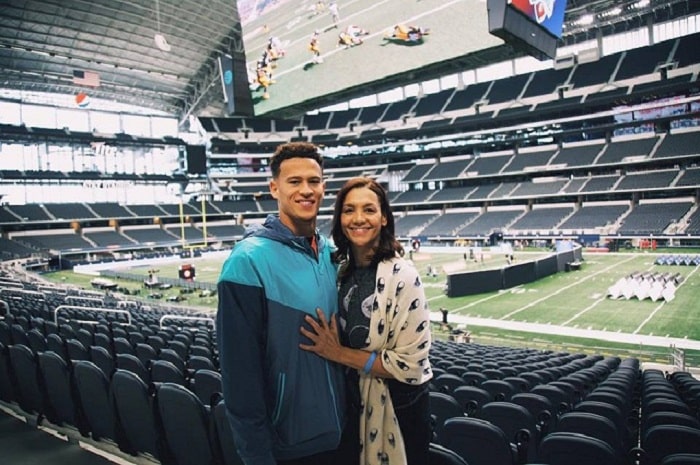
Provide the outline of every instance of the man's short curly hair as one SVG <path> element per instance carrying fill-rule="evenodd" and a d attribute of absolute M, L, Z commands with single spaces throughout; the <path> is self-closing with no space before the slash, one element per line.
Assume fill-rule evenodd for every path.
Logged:
<path fill-rule="evenodd" d="M 305 142 L 290 142 L 279 145 L 270 159 L 270 166 L 272 177 L 276 179 L 279 176 L 281 163 L 285 160 L 293 158 L 308 158 L 317 161 L 321 168 L 323 168 L 323 158 L 320 153 L 317 146 L 311 143 Z"/>

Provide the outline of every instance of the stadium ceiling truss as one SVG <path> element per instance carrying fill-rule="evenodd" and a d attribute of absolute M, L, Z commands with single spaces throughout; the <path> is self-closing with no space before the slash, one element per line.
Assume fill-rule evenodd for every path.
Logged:
<path fill-rule="evenodd" d="M 83 92 L 93 97 L 162 111 L 178 117 L 182 123 L 190 116 L 223 116 L 224 108 L 217 57 L 232 50 L 242 52 L 240 26 L 234 0 L 97 0 L 1 0 L 0 7 L 0 88 L 74 95 Z M 568 0 L 564 43 L 569 44 L 588 39 L 599 32 L 610 34 L 656 22 L 684 16 L 699 8 L 693 0 L 650 1 L 631 0 Z M 515 56 L 515 52 L 504 46 L 502 53 L 471 57 L 432 67 L 430 75 L 443 75 Z M 98 74 L 100 86 L 87 86 L 76 81 L 74 71 Z M 400 83 L 385 82 L 375 88 L 363 88 L 363 95 L 394 85 L 406 85 L 405 79 Z M 581 25 L 579 19 L 587 14 L 598 18 L 593 25 Z M 158 45 L 154 37 L 161 34 L 168 43 Z M 613 8 L 621 8 L 617 15 L 604 15 Z M 311 109 L 298 107 L 298 115 Z"/>

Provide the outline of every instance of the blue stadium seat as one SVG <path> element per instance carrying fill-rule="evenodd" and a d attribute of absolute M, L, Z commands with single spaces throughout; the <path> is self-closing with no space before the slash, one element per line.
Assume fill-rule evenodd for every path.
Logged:
<path fill-rule="evenodd" d="M 9 356 L 13 379 L 16 380 L 16 392 L 19 405 L 25 412 L 43 415 L 45 412 L 42 394 L 38 374 L 38 366 L 36 358 L 29 347 L 19 344 L 9 346 Z"/>
<path fill-rule="evenodd" d="M 220 452 L 224 465 L 244 465 L 244 464 L 237 451 L 232 431 L 227 414 L 225 405 L 223 399 L 215 405 L 213 412 L 215 425 L 215 443 Z"/>
<path fill-rule="evenodd" d="M 184 374 L 172 363 L 166 360 L 155 360 L 151 362 L 150 371 L 150 378 L 152 383 L 171 383 L 183 386 L 188 385 Z"/>
<path fill-rule="evenodd" d="M 482 406 L 492 401 L 492 396 L 488 391 L 476 386 L 460 386 L 453 391 L 452 395 L 462 408 L 463 412 L 468 416 L 477 416 Z"/>
<path fill-rule="evenodd" d="M 90 360 L 98 367 L 102 370 L 107 379 L 111 379 L 112 374 L 116 368 L 115 360 L 108 350 L 101 346 L 90 346 Z"/>
<path fill-rule="evenodd" d="M 620 456 L 609 444 L 601 440 L 578 433 L 562 432 L 554 432 L 549 434 L 541 441 L 536 462 L 551 465 L 589 465 L 593 464 L 624 465 L 624 457 Z"/>
<path fill-rule="evenodd" d="M 429 461 L 430 465 L 468 465 L 465 460 L 453 451 L 445 447 L 435 443 L 430 443 L 429 448 Z"/>
<path fill-rule="evenodd" d="M 217 371 L 205 369 L 199 369 L 194 372 L 192 382 L 194 392 L 204 405 L 209 406 L 215 405 L 214 400 L 222 395 L 222 381 L 221 374 Z"/>
<path fill-rule="evenodd" d="M 515 443 L 518 450 L 519 458 L 521 462 L 533 461 L 535 457 L 541 437 L 541 432 L 535 417 L 524 407 L 510 402 L 503 402 L 495 401 L 483 405 L 479 413 L 479 418 L 488 421 L 502 430 L 511 443 Z"/>
<path fill-rule="evenodd" d="M 217 463 L 221 461 L 215 455 L 218 451 L 215 446 L 214 435 L 212 430 L 213 424 L 210 420 L 208 411 L 196 395 L 181 385 L 167 382 L 157 386 L 156 394 L 156 404 L 166 445 L 176 464 L 181 465 L 195 465 Z"/>
<path fill-rule="evenodd" d="M 97 441 L 107 439 L 119 443 L 115 413 L 110 393 L 110 387 L 108 379 L 99 367 L 90 361 L 76 361 L 73 365 L 73 375 L 80 405 L 85 415 L 92 439 Z"/>
<path fill-rule="evenodd" d="M 59 425 L 71 425 L 78 429 L 83 435 L 87 435 L 87 424 L 80 409 L 76 391 L 73 384 L 73 379 L 70 367 L 61 357 L 53 352 L 48 351 L 37 354 L 39 367 L 45 388 L 47 411 L 51 411 L 54 417 L 48 419 Z"/>
<path fill-rule="evenodd" d="M 128 449 L 135 453 L 146 453 L 159 460 L 166 457 L 162 441 L 162 435 L 154 413 L 153 398 L 146 383 L 137 375 L 127 370 L 117 369 L 112 377 L 111 388 L 115 407 L 116 417 L 123 430 Z"/>
<path fill-rule="evenodd" d="M 0 341 L 0 400 L 10 403 L 16 400 L 15 387 L 16 384 L 12 376 L 13 376 L 10 365 L 9 352 L 8 348 Z"/>
<path fill-rule="evenodd" d="M 116 363 L 117 369 L 125 370 L 129 371 L 139 377 L 145 384 L 149 384 L 151 381 L 150 372 L 141 362 L 136 356 L 130 354 L 118 353 L 116 356 Z"/>
<path fill-rule="evenodd" d="M 518 454 L 516 446 L 510 442 L 501 429 L 487 421 L 475 418 L 461 417 L 448 419 L 444 425 L 439 444 L 455 452 L 470 465 L 517 465 L 518 461 Z"/>
<path fill-rule="evenodd" d="M 440 442 L 439 438 L 441 434 L 446 420 L 451 418 L 464 416 L 464 411 L 462 407 L 451 395 L 441 392 L 429 392 L 430 402 L 430 413 L 434 440 L 436 438 L 436 442 Z"/>

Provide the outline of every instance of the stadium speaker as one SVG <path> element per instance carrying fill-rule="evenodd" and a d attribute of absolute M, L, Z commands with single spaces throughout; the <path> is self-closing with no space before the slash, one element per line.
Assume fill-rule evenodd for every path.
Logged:
<path fill-rule="evenodd" d="M 184 264 L 179 267 L 178 275 L 180 279 L 189 280 L 193 280 L 196 275 L 196 271 L 194 266 L 190 264 Z"/>
<path fill-rule="evenodd" d="M 207 175 L 207 169 L 206 150 L 205 146 L 193 145 L 186 145 L 187 173 L 191 175 Z"/>
<path fill-rule="evenodd" d="M 503 40 L 517 50 L 521 50 L 540 60 L 555 58 L 558 38 L 514 8 L 505 0 L 487 0 L 489 32 Z"/>
<path fill-rule="evenodd" d="M 253 101 L 248 82 L 248 72 L 245 57 L 242 51 L 233 51 L 232 49 L 231 53 L 222 54 L 218 59 L 221 82 L 224 99 L 226 116 L 254 116 Z"/>

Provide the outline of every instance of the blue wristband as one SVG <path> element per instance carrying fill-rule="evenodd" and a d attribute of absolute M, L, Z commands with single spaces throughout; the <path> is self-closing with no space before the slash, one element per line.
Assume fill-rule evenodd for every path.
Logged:
<path fill-rule="evenodd" d="M 369 357 L 363 369 L 363 370 L 365 374 L 369 374 L 370 373 L 375 360 L 377 357 L 377 352 L 372 352 Z"/>

